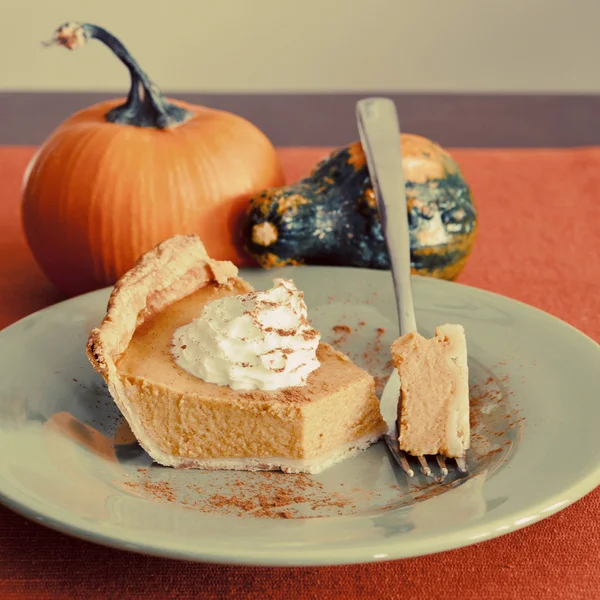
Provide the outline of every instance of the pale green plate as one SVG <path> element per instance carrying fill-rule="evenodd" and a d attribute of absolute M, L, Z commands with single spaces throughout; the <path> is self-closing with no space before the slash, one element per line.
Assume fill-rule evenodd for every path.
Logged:
<path fill-rule="evenodd" d="M 78 297 L 35 314 L 0 332 L 0 498 L 6 505 L 36 521 L 69 534 L 116 547 L 163 556 L 205 561 L 268 565 L 321 565 L 385 560 L 441 551 L 493 538 L 545 518 L 577 500 L 600 483 L 600 447 L 596 441 L 600 415 L 600 348 L 592 340 L 555 318 L 515 301 L 458 284 L 416 278 L 414 284 L 419 329 L 430 335 L 438 323 L 462 323 L 467 331 L 472 390 L 473 446 L 469 457 L 470 475 L 459 479 L 454 471 L 445 484 L 428 484 L 420 475 L 411 481 L 392 463 L 383 443 L 316 476 L 215 473 L 170 470 L 154 465 L 135 443 L 129 443 L 117 410 L 83 354 L 88 331 L 103 318 L 108 290 Z M 307 267 L 268 272 L 253 270 L 242 273 L 256 288 L 266 288 L 274 276 L 293 278 L 306 295 L 310 316 L 326 341 L 331 341 L 384 382 L 389 370 L 387 349 L 397 333 L 391 278 L 388 272 L 341 268 Z"/>

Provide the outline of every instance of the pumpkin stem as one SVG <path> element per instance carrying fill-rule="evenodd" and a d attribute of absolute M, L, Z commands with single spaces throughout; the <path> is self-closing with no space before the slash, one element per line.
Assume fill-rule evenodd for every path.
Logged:
<path fill-rule="evenodd" d="M 131 87 L 125 103 L 110 110 L 105 116 L 106 120 L 110 122 L 141 127 L 152 127 L 162 129 L 172 128 L 183 123 L 193 116 L 192 112 L 169 102 L 165 99 L 160 89 L 155 85 L 122 43 L 113 35 L 103 28 L 96 25 L 86 23 L 68 22 L 57 29 L 52 39 L 46 45 L 61 45 L 71 50 L 84 45 L 88 39 L 97 39 L 106 45 L 121 61 L 128 68 L 131 78 Z"/>

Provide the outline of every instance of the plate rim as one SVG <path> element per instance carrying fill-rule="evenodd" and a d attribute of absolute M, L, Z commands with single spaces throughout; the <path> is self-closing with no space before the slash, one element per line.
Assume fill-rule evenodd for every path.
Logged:
<path fill-rule="evenodd" d="M 101 527 L 110 532 L 101 532 L 98 526 L 78 524 L 76 515 L 70 520 L 62 519 L 35 507 L 36 501 L 21 497 L 18 493 L 11 495 L 3 486 L 4 479 L 0 476 L 0 503 L 21 516 L 59 532 L 90 542 L 117 549 L 173 559 L 212 563 L 279 567 L 322 566 L 389 561 L 441 552 L 478 543 L 508 534 L 543 520 L 575 503 L 600 485 L 600 463 L 569 486 L 527 508 L 516 510 L 509 515 L 494 519 L 480 520 L 460 526 L 455 530 L 443 533 L 438 537 L 428 536 L 407 541 L 391 538 L 367 542 L 355 547 L 338 548 L 334 556 L 331 549 L 287 550 L 276 549 L 261 551 L 256 547 L 251 553 L 239 547 L 232 551 L 197 546 L 192 549 L 183 544 L 162 544 L 146 540 L 147 534 L 139 531 L 123 530 L 123 535 L 110 523 L 102 522 Z M 412 275 L 426 285 L 448 285 L 466 290 L 477 297 L 481 295 L 514 304 L 522 310 L 533 311 L 554 321 L 554 325 L 564 328 L 579 336 L 581 342 L 590 344 L 590 350 L 600 353 L 600 344 L 585 333 L 555 315 L 511 297 L 463 283 Z M 111 290 L 111 286 L 67 299 L 34 312 L 0 330 L 0 335 L 43 313 L 90 296 L 105 294 Z M 374 270 L 350 267 L 309 266 L 310 269 L 370 272 Z M 273 274 L 307 268 L 303 266 L 274 269 L 268 272 Z M 263 269 L 239 269 L 242 276 L 245 272 L 266 273 Z M 343 517 L 328 517 L 335 520 Z"/>

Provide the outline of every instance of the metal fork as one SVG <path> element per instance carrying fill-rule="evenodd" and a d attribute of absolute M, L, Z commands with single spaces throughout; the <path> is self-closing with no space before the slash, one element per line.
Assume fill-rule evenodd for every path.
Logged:
<path fill-rule="evenodd" d="M 411 282 L 411 266 L 407 203 L 400 140 L 400 131 L 395 104 L 388 98 L 367 98 L 358 102 L 356 110 L 359 133 L 378 207 L 380 218 L 389 256 L 397 305 L 400 335 L 417 331 Z M 381 398 L 381 412 L 388 426 L 388 433 L 383 437 L 393 456 L 410 478 L 414 475 L 406 454 L 399 449 L 397 416 L 401 382 L 395 369 L 386 385 Z M 434 475 L 425 456 L 417 456 L 421 471 L 427 478 Z M 445 456 L 435 455 L 442 480 L 448 473 Z M 460 472 L 467 472 L 465 456 L 454 459 Z"/>

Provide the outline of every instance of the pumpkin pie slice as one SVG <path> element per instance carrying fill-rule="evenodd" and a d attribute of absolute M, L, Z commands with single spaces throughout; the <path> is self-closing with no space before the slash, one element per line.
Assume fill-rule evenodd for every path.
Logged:
<path fill-rule="evenodd" d="M 93 366 L 104 378 L 111 394 L 140 444 L 157 463 L 166 466 L 185 468 L 251 470 L 275 470 L 315 473 L 371 445 L 387 430 L 381 415 L 373 377 L 326 343 L 319 343 L 316 354 L 321 365 L 309 374 L 305 385 L 274 390 L 235 390 L 228 386 L 209 383 L 181 368 L 174 359 L 171 346 L 175 331 L 194 320 L 208 303 L 221 298 L 250 292 L 253 288 L 239 276 L 233 263 L 209 258 L 198 236 L 176 236 L 167 240 L 145 255 L 116 285 L 109 299 L 107 315 L 100 326 L 91 332 L 87 346 L 87 354 Z"/>
<path fill-rule="evenodd" d="M 391 347 L 391 354 L 401 382 L 401 388 L 398 407 L 399 441 L 400 449 L 414 456 L 434 455 L 439 454 L 447 457 L 458 458 L 463 457 L 470 446 L 469 397 L 467 346 L 464 328 L 459 324 L 438 325 L 433 339 L 427 339 L 417 333 L 409 333 L 397 339 Z"/>

